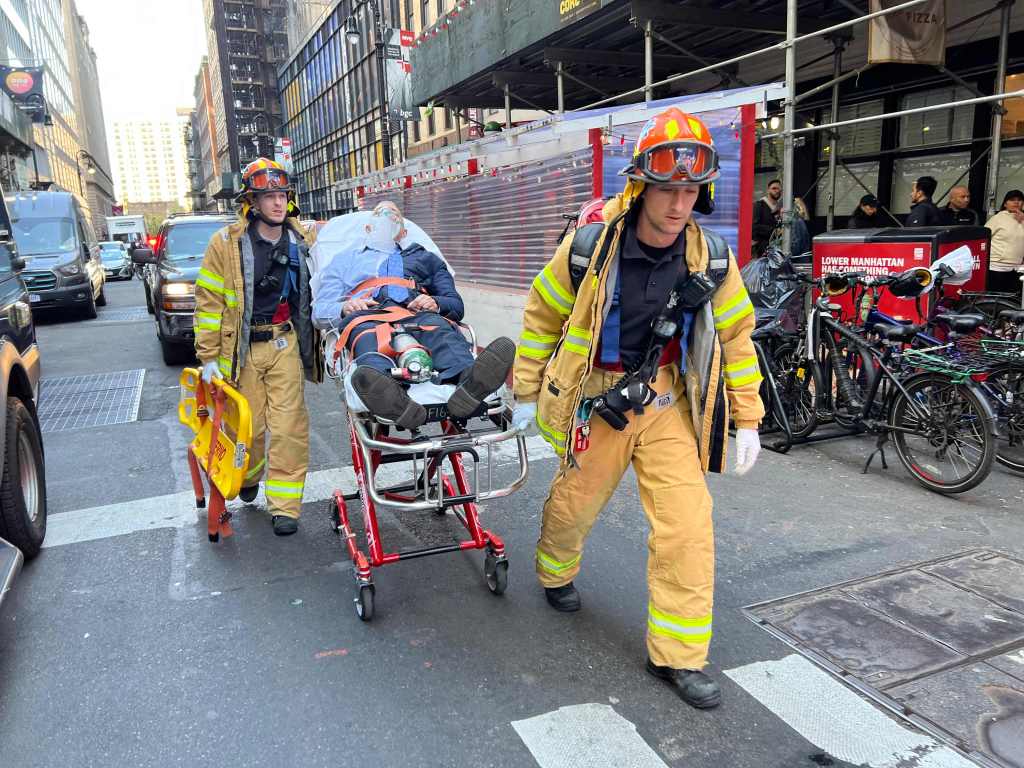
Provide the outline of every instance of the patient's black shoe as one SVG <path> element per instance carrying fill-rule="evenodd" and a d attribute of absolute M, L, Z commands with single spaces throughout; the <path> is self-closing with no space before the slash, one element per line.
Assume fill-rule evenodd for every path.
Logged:
<path fill-rule="evenodd" d="M 448 401 L 448 413 L 455 418 L 464 419 L 471 417 L 479 408 L 484 399 L 499 388 L 506 380 L 514 362 L 516 351 L 516 343 L 506 337 L 498 337 L 479 353 L 473 365 Z"/>
<path fill-rule="evenodd" d="M 373 415 L 392 421 L 401 427 L 411 430 L 423 425 L 428 417 L 424 407 L 410 398 L 405 388 L 390 376 L 368 366 L 358 366 L 353 375 L 351 384 L 365 405 Z"/>

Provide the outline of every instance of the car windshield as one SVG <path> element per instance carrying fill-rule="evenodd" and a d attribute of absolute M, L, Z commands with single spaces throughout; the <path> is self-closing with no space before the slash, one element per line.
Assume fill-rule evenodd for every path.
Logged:
<path fill-rule="evenodd" d="M 125 257 L 125 252 L 117 245 L 101 244 L 101 259 L 105 262 L 116 262 L 123 261 Z"/>
<path fill-rule="evenodd" d="M 220 219 L 214 219 L 208 222 L 175 224 L 169 228 L 164 253 L 166 259 L 171 262 L 177 262 L 202 259 L 212 235 L 229 223 Z"/>
<path fill-rule="evenodd" d="M 76 248 L 76 240 L 73 221 L 68 218 L 29 218 L 21 217 L 13 223 L 15 239 L 20 253 L 24 256 L 51 254 L 59 252 L 74 252 Z"/>

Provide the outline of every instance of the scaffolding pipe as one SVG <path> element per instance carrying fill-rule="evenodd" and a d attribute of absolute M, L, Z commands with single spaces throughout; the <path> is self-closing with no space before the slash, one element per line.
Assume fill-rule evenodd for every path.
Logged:
<path fill-rule="evenodd" d="M 843 121 L 832 122 L 810 127 L 795 129 L 793 134 L 802 134 L 839 127 L 887 119 L 940 110 L 953 109 L 958 107 L 1024 97 L 1024 89 L 987 96 L 904 110 L 875 115 L 866 116 Z M 762 141 L 783 136 L 783 132 L 771 134 L 766 134 L 761 137 Z"/>
<path fill-rule="evenodd" d="M 787 0 L 786 41 L 785 53 L 786 63 L 786 97 L 784 111 L 784 150 L 782 176 L 783 188 L 783 207 L 782 211 L 783 229 L 782 253 L 789 254 L 791 250 L 794 183 L 794 138 L 793 131 L 795 127 L 796 63 L 796 49 L 794 44 L 797 28 L 797 0 Z"/>
<path fill-rule="evenodd" d="M 871 67 L 873 65 L 866 65 L 841 75 L 836 75 L 834 70 L 834 78 L 799 95 L 795 99 L 796 103 L 800 103 L 806 99 L 854 77 L 858 76 Z M 829 56 L 835 56 L 833 51 Z"/>
<path fill-rule="evenodd" d="M 509 84 L 505 83 L 503 87 L 504 94 L 505 124 L 506 130 L 510 130 L 512 127 L 512 115 L 511 98 Z"/>
<path fill-rule="evenodd" d="M 999 166 L 1001 158 L 1002 140 L 1002 123 L 1005 110 L 1002 103 L 997 103 L 993 109 L 992 120 L 992 128 L 991 153 L 986 190 L 988 218 L 992 216 L 997 212 L 996 204 Z M 1004 0 L 1000 7 L 1000 31 L 995 91 L 1005 89 L 1008 51 L 1008 39 L 1011 13 L 1014 0 Z"/>
<path fill-rule="evenodd" d="M 645 104 L 649 104 L 653 98 L 653 89 L 652 85 L 654 77 L 653 62 L 653 21 L 649 19 L 645 22 L 644 31 L 644 43 L 645 77 L 644 96 Z"/>
<path fill-rule="evenodd" d="M 565 95 L 564 91 L 563 62 L 559 61 L 556 64 L 557 107 L 558 114 L 563 114 L 565 110 Z"/>
<path fill-rule="evenodd" d="M 678 74 L 651 84 L 652 88 L 669 84 L 733 64 L 768 53 L 783 50 L 795 44 L 823 36 L 879 17 L 898 12 L 920 5 L 929 0 L 909 0 L 902 4 L 870 13 L 855 19 L 845 21 L 790 40 L 786 40 L 768 47 L 743 54 L 724 61 L 684 73 Z M 640 94 L 645 91 L 645 85 L 579 108 L 572 111 L 589 110 L 624 98 L 628 96 Z"/>
<path fill-rule="evenodd" d="M 838 133 L 834 130 L 830 132 L 829 145 L 828 175 L 829 179 L 826 231 L 831 231 L 834 225 L 836 190 L 836 178 L 838 147 Z M 842 62 L 842 55 L 845 45 L 839 38 L 834 40 L 833 83 L 831 101 L 831 116 L 838 119 L 838 116 Z"/>

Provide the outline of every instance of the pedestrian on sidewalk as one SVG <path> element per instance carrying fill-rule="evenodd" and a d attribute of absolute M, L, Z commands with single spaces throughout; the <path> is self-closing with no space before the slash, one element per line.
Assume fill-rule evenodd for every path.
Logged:
<path fill-rule="evenodd" d="M 214 234 L 208 246 L 196 284 L 195 343 L 204 382 L 225 378 L 234 383 L 247 400 L 252 414 L 252 442 L 249 465 L 239 496 L 247 503 L 256 499 L 260 481 L 266 471 L 265 492 L 275 535 L 286 536 L 297 531 L 308 461 L 308 416 L 304 400 L 304 376 L 314 382 L 319 379 L 314 330 L 311 322 L 308 251 L 316 236 L 299 225 L 293 187 L 285 170 L 275 161 L 259 158 L 243 170 L 238 221 Z M 269 451 L 265 450 L 265 430 L 270 429 Z"/>
<path fill-rule="evenodd" d="M 624 192 L 606 204 L 603 223 L 579 228 L 534 280 L 524 314 L 523 342 L 514 368 L 515 426 L 536 425 L 562 460 L 543 508 L 542 528 L 536 551 L 536 569 L 550 606 L 561 612 L 579 611 L 582 602 L 574 581 L 580 571 L 585 538 L 630 464 L 634 467 L 650 529 L 648 562 L 647 669 L 692 706 L 709 709 L 720 702 L 719 684 L 704 671 L 711 636 L 714 558 L 711 500 L 703 474 L 724 470 L 729 410 L 737 428 L 737 473 L 751 469 L 760 449 L 757 427 L 764 413 L 758 390 L 761 379 L 752 340 L 755 313 L 730 249 L 719 235 L 700 226 L 690 214 L 713 211 L 712 183 L 720 176 L 719 161 L 708 128 L 697 118 L 672 107 L 648 121 L 638 139 Z"/>
<path fill-rule="evenodd" d="M 762 256 L 780 222 L 782 209 L 782 187 L 780 179 L 773 179 L 768 182 L 765 196 L 755 202 L 753 210 L 752 241 L 752 257 Z"/>
<path fill-rule="evenodd" d="M 932 200 L 934 194 L 937 187 L 937 180 L 930 176 L 922 176 L 913 184 L 911 199 L 911 210 L 905 223 L 905 227 L 937 226 L 943 224 L 943 216 Z"/>
<path fill-rule="evenodd" d="M 1019 296 L 1021 292 L 1021 274 L 1024 270 L 1024 212 L 1021 207 L 1024 203 L 1024 194 L 1019 190 L 1012 190 L 1006 193 L 1000 211 L 987 221 L 985 226 L 992 231 L 989 265 L 986 288 L 991 291 L 1012 293 Z"/>

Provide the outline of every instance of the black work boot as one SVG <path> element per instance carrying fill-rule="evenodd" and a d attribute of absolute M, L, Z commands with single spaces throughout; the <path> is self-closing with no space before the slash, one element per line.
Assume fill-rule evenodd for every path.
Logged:
<path fill-rule="evenodd" d="M 556 588 L 545 588 L 545 595 L 548 602 L 552 607 L 561 612 L 574 612 L 580 610 L 581 602 L 579 594 L 571 581 L 567 584 Z"/>
<path fill-rule="evenodd" d="M 467 419 L 473 415 L 487 396 L 494 392 L 505 382 L 514 362 L 516 351 L 516 343 L 506 337 L 498 337 L 482 350 L 448 402 L 448 410 L 450 415 L 458 419 Z"/>
<path fill-rule="evenodd" d="M 715 680 L 700 670 L 677 670 L 670 667 L 656 665 L 648 658 L 646 664 L 647 671 L 652 675 L 666 682 L 684 702 L 696 708 L 705 709 L 716 707 L 720 703 L 721 697 L 720 686 Z"/>
<path fill-rule="evenodd" d="M 298 523 L 297 519 L 283 515 L 274 515 L 272 519 L 274 533 L 278 536 L 288 536 L 297 532 L 298 527 Z"/>
<path fill-rule="evenodd" d="M 406 389 L 389 375 L 367 366 L 358 366 L 352 377 L 352 385 L 365 405 L 373 415 L 392 421 L 399 426 L 411 430 L 423 425 L 428 417 L 424 407 L 410 398 Z"/>
<path fill-rule="evenodd" d="M 241 500 L 246 503 L 251 503 L 257 497 L 259 490 L 259 483 L 251 486 L 241 488 L 238 495 Z"/>

